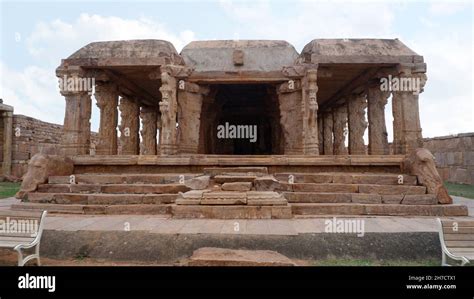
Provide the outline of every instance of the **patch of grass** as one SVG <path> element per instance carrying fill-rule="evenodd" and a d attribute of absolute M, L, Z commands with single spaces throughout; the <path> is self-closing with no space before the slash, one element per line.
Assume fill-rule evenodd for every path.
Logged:
<path fill-rule="evenodd" d="M 2 198 L 6 198 L 14 196 L 18 191 L 20 187 L 21 183 L 1 182 L 0 183 L 0 199 Z"/>
<path fill-rule="evenodd" d="M 422 260 L 418 261 L 398 260 L 378 260 L 356 259 L 327 259 L 325 260 L 321 260 L 313 261 L 312 265 L 315 266 L 440 266 L 441 262 L 440 260 Z"/>
<path fill-rule="evenodd" d="M 464 197 L 472 199 L 474 199 L 474 185 L 470 185 L 460 184 L 445 182 L 444 184 L 448 190 L 448 193 L 451 195 Z"/>

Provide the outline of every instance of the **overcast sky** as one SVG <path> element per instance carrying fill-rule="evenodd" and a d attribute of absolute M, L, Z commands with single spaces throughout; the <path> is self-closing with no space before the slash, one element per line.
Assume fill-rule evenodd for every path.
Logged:
<path fill-rule="evenodd" d="M 420 99 L 421 120 L 424 136 L 429 137 L 474 131 L 473 64 L 473 6 L 471 1 L 428 2 L 424 1 L 317 1 L 310 2 L 264 1 L 196 1 L 150 2 L 124 1 L 46 2 L 6 1 L 0 0 L 1 28 L 0 61 L 0 96 L 6 104 L 14 106 L 16 114 L 25 114 L 45 121 L 62 124 L 64 116 L 64 98 L 59 95 L 54 69 L 59 65 L 61 60 L 92 41 L 135 39 L 164 39 L 172 42 L 178 51 L 191 40 L 224 39 L 276 39 L 289 41 L 299 53 L 306 43 L 316 38 L 398 38 L 417 53 L 424 56 L 428 69 L 428 80 Z M 391 141 L 391 109 L 387 104 L 387 125 Z M 98 121 L 97 109 L 94 104 L 93 119 L 93 129 L 97 131 Z"/>

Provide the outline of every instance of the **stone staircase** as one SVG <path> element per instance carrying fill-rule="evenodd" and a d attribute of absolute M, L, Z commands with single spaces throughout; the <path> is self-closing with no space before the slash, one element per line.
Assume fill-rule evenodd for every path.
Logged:
<path fill-rule="evenodd" d="M 54 213 L 104 214 L 164 214 L 179 218 L 260 219 L 304 217 L 319 215 L 359 215 L 467 216 L 466 206 L 451 204 L 440 205 L 436 196 L 427 193 L 426 187 L 419 184 L 416 177 L 402 173 L 398 158 L 352 157 L 348 158 L 334 157 L 315 158 L 309 163 L 307 158 L 284 156 L 266 158 L 244 157 L 218 157 L 152 158 L 145 157 L 132 163 L 131 159 L 113 158 L 101 162 L 93 158 L 76 158 L 73 176 L 50 176 L 46 184 L 39 185 L 36 191 L 28 193 L 26 201 L 12 206 L 13 209 L 26 210 L 45 209 Z"/>

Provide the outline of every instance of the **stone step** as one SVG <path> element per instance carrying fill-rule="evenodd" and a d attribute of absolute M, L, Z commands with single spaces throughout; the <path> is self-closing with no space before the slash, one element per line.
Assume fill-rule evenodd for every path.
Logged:
<path fill-rule="evenodd" d="M 258 176 L 267 175 L 268 173 L 268 168 L 266 167 L 255 167 L 251 166 L 253 167 L 211 167 L 205 168 L 203 169 L 204 173 L 204 174 L 209 175 L 213 177 L 217 175 L 228 175 L 232 174 L 237 175 L 247 175 Z"/>
<path fill-rule="evenodd" d="M 353 193 L 330 193 L 320 192 L 322 193 L 314 192 L 284 192 L 283 194 L 289 203 L 351 203 L 378 204 L 389 204 L 434 205 L 438 203 L 436 196 L 433 194 L 411 195 L 383 195 L 375 194 Z"/>
<path fill-rule="evenodd" d="M 403 175 L 403 185 L 417 185 L 417 180 L 416 176 L 401 174 L 370 173 L 339 173 L 329 172 L 327 173 L 277 173 L 273 176 L 278 180 L 284 182 L 289 182 L 290 176 L 293 176 L 293 183 L 332 183 L 355 184 L 365 184 L 388 185 L 399 185 L 399 175 Z"/>
<path fill-rule="evenodd" d="M 245 192 L 231 191 L 221 191 L 199 190 L 194 190 L 183 193 L 180 193 L 176 201 L 177 205 L 237 205 L 262 206 L 287 205 L 287 200 L 280 194 L 276 192 L 266 191 L 249 191 Z"/>
<path fill-rule="evenodd" d="M 215 182 L 220 184 L 224 183 L 243 182 L 252 182 L 258 177 L 254 175 L 217 175 L 213 177 Z"/>
<path fill-rule="evenodd" d="M 90 215 L 105 214 L 115 215 L 124 214 L 147 215 L 156 215 L 171 214 L 171 204 L 162 204 L 158 205 L 152 204 L 117 205 L 92 205 L 70 204 L 52 204 L 32 203 L 27 202 L 23 203 L 13 204 L 11 207 L 12 210 L 27 211 L 41 211 L 46 210 L 50 213 L 67 214 L 86 214 Z"/>
<path fill-rule="evenodd" d="M 132 204 L 167 204 L 175 202 L 177 194 L 94 194 L 72 193 L 47 193 L 36 192 L 28 194 L 28 201 L 32 203 L 45 203 L 68 204 L 105 204 L 109 205 Z"/>
<path fill-rule="evenodd" d="M 369 215 L 392 216 L 468 216 L 468 211 L 466 206 L 454 204 L 446 205 L 415 205 L 393 204 L 367 204 L 345 203 L 293 203 L 289 205 L 291 206 L 293 215 Z"/>
<path fill-rule="evenodd" d="M 361 193 L 385 195 L 395 195 L 406 194 L 413 195 L 426 194 L 426 186 L 397 185 L 380 185 L 358 184 L 323 183 L 296 183 L 292 184 L 280 182 L 280 191 L 304 192 L 335 193 Z"/>
<path fill-rule="evenodd" d="M 295 266 L 295 263 L 293 262 L 287 257 L 275 251 L 265 250 L 239 250 L 223 248 L 202 247 L 194 251 L 188 262 L 188 266 Z"/>
<path fill-rule="evenodd" d="M 42 184 L 38 186 L 38 192 L 47 193 L 98 193 L 121 194 L 145 194 L 149 193 L 158 194 L 185 192 L 191 189 L 183 184 Z"/>
<path fill-rule="evenodd" d="M 76 184 L 162 184 L 179 183 L 181 179 L 187 180 L 203 174 L 182 173 L 184 174 L 173 173 L 168 174 L 75 174 L 74 179 Z M 70 184 L 71 176 L 50 176 L 48 182 L 50 184 Z"/>
<path fill-rule="evenodd" d="M 220 205 L 222 206 L 214 205 L 173 205 L 171 209 L 174 218 L 202 218 L 225 219 L 288 219 L 292 218 L 292 215 L 290 206 L 260 206 L 238 205 Z"/>

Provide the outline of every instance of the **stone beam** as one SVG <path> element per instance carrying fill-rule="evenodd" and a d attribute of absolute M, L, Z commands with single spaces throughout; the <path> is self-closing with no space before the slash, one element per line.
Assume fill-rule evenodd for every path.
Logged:
<path fill-rule="evenodd" d="M 154 96 L 147 91 L 136 84 L 124 75 L 122 74 L 117 74 L 116 72 L 109 70 L 102 70 L 106 75 L 110 77 L 110 79 L 117 83 L 117 84 L 126 88 L 129 90 L 145 104 L 148 105 L 156 105 L 158 101 L 155 96 Z"/>

